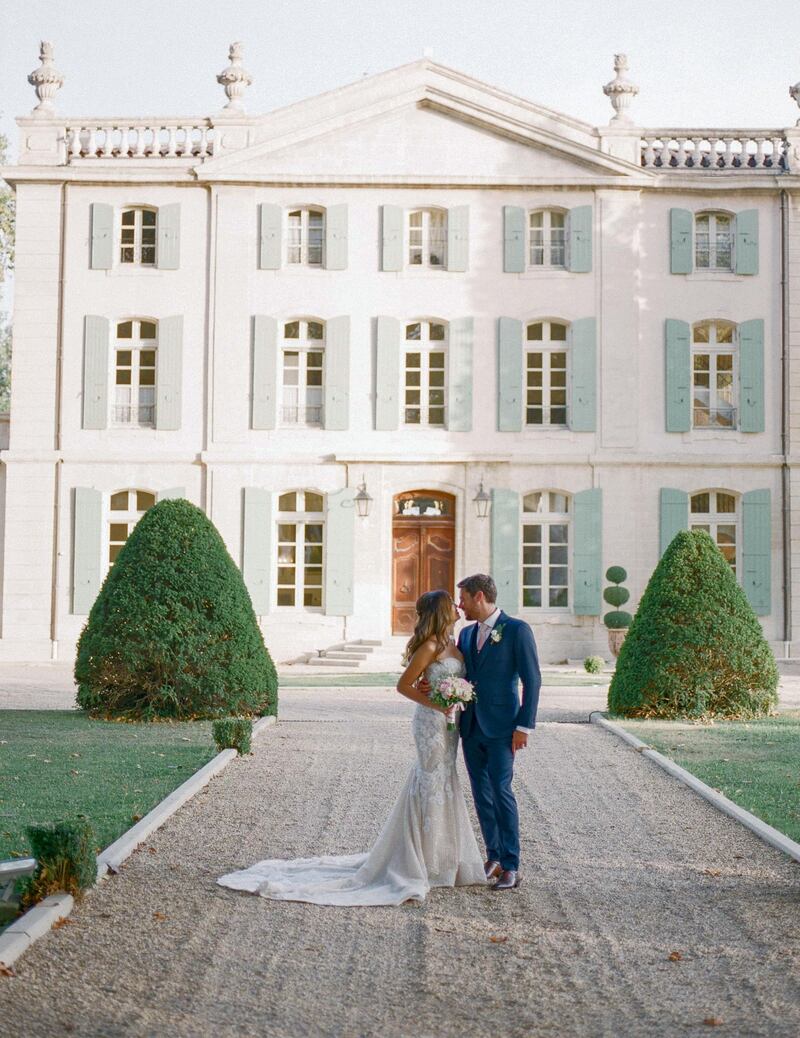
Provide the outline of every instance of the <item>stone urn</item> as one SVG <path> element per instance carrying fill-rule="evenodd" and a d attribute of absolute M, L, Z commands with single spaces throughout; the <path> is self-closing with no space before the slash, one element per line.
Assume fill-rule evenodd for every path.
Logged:
<path fill-rule="evenodd" d="M 607 632 L 609 648 L 615 659 L 619 656 L 619 652 L 627 634 L 628 628 L 609 628 Z"/>

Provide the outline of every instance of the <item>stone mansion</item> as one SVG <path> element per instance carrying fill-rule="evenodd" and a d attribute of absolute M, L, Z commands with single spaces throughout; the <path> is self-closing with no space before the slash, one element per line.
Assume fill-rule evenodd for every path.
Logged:
<path fill-rule="evenodd" d="M 2 606 L 0 659 L 69 659 L 108 568 L 139 517 L 161 497 L 184 496 L 207 512 L 240 565 L 270 650 L 278 662 L 348 639 L 381 639 L 410 630 L 416 596 L 479 570 L 495 574 L 503 608 L 531 622 L 545 661 L 607 651 L 602 592 L 606 567 L 625 566 L 634 608 L 666 544 L 680 528 L 706 528 L 729 560 L 778 655 L 796 655 L 800 617 L 800 129 L 642 129 L 628 108 L 636 93 L 623 54 L 605 91 L 614 109 L 610 125 L 595 127 L 425 59 L 267 114 L 246 115 L 242 100 L 250 79 L 238 44 L 219 77 L 229 103 L 214 117 L 68 118 L 53 103 L 62 80 L 48 43 L 31 78 L 40 104 L 19 120 L 19 161 L 0 170 L 17 195 L 17 233 L 10 436 L 0 455 Z"/>

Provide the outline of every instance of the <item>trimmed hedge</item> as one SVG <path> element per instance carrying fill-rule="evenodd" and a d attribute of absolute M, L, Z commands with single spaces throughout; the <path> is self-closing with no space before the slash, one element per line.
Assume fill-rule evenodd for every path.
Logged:
<path fill-rule="evenodd" d="M 106 577 L 80 637 L 75 668 L 78 705 L 95 716 L 130 719 L 190 719 L 277 713 L 277 675 L 260 631 L 246 587 L 216 528 L 200 509 L 183 499 L 166 499 L 148 510 L 133 530 Z"/>
<path fill-rule="evenodd" d="M 612 714 L 648 718 L 756 718 L 770 713 L 776 705 L 778 676 L 774 657 L 764 637 L 761 626 L 731 568 L 706 531 L 681 531 L 676 535 L 654 571 L 620 651 L 607 702 Z"/>
<path fill-rule="evenodd" d="M 216 720 L 212 727 L 212 733 L 218 752 L 230 747 L 236 749 L 241 756 L 250 752 L 253 724 L 250 718 L 229 717 Z"/>
<path fill-rule="evenodd" d="M 95 883 L 97 872 L 96 856 L 93 831 L 89 823 L 82 819 L 76 819 L 43 826 L 31 826 L 26 829 L 32 854 L 37 859 L 37 867 L 33 876 L 24 881 L 21 902 L 25 908 L 54 893 L 64 891 L 78 898 Z"/>

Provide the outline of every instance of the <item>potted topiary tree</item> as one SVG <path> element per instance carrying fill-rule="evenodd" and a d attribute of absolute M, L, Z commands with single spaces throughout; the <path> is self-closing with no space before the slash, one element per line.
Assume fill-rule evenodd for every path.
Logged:
<path fill-rule="evenodd" d="M 106 578 L 79 639 L 75 670 L 78 705 L 97 716 L 134 719 L 172 718 L 186 719 L 275 714 L 277 710 L 277 680 L 275 668 L 264 643 L 244 581 L 214 525 L 200 509 L 183 499 L 165 499 L 146 512 L 128 538 Z"/>
<path fill-rule="evenodd" d="M 753 718 L 770 713 L 776 706 L 778 675 L 774 658 L 760 624 L 729 564 L 707 532 L 696 530 L 679 532 L 668 547 L 650 579 L 622 647 L 610 687 L 608 705 L 611 713 L 629 717 L 658 718 Z"/>
<path fill-rule="evenodd" d="M 632 621 L 631 614 L 620 609 L 630 598 L 630 592 L 620 585 L 627 579 L 626 570 L 620 566 L 611 566 L 606 573 L 606 579 L 613 585 L 606 588 L 603 593 L 604 600 L 615 608 L 604 615 L 603 619 L 608 631 L 608 641 L 610 650 L 616 659 Z"/>

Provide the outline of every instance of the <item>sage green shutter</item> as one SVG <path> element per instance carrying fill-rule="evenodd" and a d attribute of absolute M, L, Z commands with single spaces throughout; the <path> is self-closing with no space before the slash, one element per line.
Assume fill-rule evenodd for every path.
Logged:
<path fill-rule="evenodd" d="M 350 316 L 339 316 L 328 321 L 326 327 L 326 338 L 324 358 L 324 404 L 323 425 L 326 430 L 346 430 L 349 426 L 350 335 Z"/>
<path fill-rule="evenodd" d="M 503 206 L 504 234 L 504 272 L 524 272 L 526 264 L 526 216 L 524 208 L 512 206 Z"/>
<path fill-rule="evenodd" d="M 691 429 L 691 359 L 690 328 L 687 322 L 668 318 L 665 323 L 665 390 L 666 432 L 685 432 Z"/>
<path fill-rule="evenodd" d="M 448 208 L 447 245 L 447 267 L 448 271 L 463 272 L 468 271 L 469 247 L 469 206 L 456 206 Z"/>
<path fill-rule="evenodd" d="M 243 493 L 243 523 L 242 574 L 256 614 L 262 616 L 270 611 L 271 586 L 272 496 L 268 489 L 257 487 L 245 487 Z"/>
<path fill-rule="evenodd" d="M 396 317 L 381 316 L 377 317 L 376 337 L 376 401 L 375 426 L 377 430 L 393 431 L 399 429 L 400 403 L 401 343 L 400 334 L 400 322 Z"/>
<path fill-rule="evenodd" d="M 157 215 L 157 265 L 159 269 L 178 269 L 180 265 L 180 203 L 175 203 L 159 207 Z"/>
<path fill-rule="evenodd" d="M 271 430 L 276 428 L 279 390 L 278 383 L 278 348 L 277 341 L 278 321 L 273 317 L 255 314 L 252 319 L 252 387 L 251 428 L 257 430 Z"/>
<path fill-rule="evenodd" d="M 598 487 L 576 493 L 573 498 L 574 512 L 573 530 L 574 534 L 573 568 L 574 580 L 573 611 L 577 615 L 601 615 L 602 545 L 602 490 Z"/>
<path fill-rule="evenodd" d="M 769 615 L 771 611 L 771 496 L 769 488 L 744 493 L 742 497 L 743 550 L 742 554 L 743 588 L 756 615 L 763 616 Z"/>
<path fill-rule="evenodd" d="M 759 319 L 742 322 L 739 327 L 739 427 L 742 432 L 763 432 L 765 427 L 764 380 L 764 321 Z"/>
<path fill-rule="evenodd" d="M 403 222 L 404 212 L 401 207 L 390 205 L 383 205 L 381 221 L 382 245 L 382 253 L 381 270 L 386 271 L 400 271 L 403 267 Z"/>
<path fill-rule="evenodd" d="M 523 396 L 523 365 L 522 322 L 514 319 L 501 317 L 498 322 L 498 431 L 518 432 L 522 430 Z"/>
<path fill-rule="evenodd" d="M 328 207 L 325 214 L 325 268 L 332 270 L 345 270 L 348 265 L 348 208 L 345 204 Z"/>
<path fill-rule="evenodd" d="M 281 206 L 262 202 L 259 206 L 259 269 L 277 269 L 281 268 L 282 250 L 282 231 L 283 215 Z"/>
<path fill-rule="evenodd" d="M 520 510 L 519 495 L 516 491 L 507 489 L 493 489 L 491 495 L 492 499 L 490 515 L 491 529 L 491 572 L 498 590 L 498 605 L 512 616 L 518 613 L 520 608 L 521 569 L 520 558 Z"/>
<path fill-rule="evenodd" d="M 568 269 L 573 272 L 590 272 L 592 268 L 592 226 L 593 210 L 591 205 L 574 207 L 569 213 L 569 228 Z"/>
<path fill-rule="evenodd" d="M 464 432 L 472 430 L 473 394 L 473 317 L 465 317 L 452 320 L 449 326 L 449 355 L 447 367 L 447 430 Z"/>
<path fill-rule="evenodd" d="M 353 614 L 354 554 L 355 526 L 355 489 L 345 488 L 337 492 L 326 495 L 326 506 L 324 588 L 324 610 L 326 615 L 347 616 Z"/>
<path fill-rule="evenodd" d="M 693 215 L 691 211 L 673 207 L 670 211 L 670 268 L 672 274 L 688 274 L 692 272 L 693 266 Z"/>
<path fill-rule="evenodd" d="M 185 487 L 174 487 L 159 491 L 157 496 L 159 501 L 171 499 L 186 499 L 186 491 Z"/>
<path fill-rule="evenodd" d="M 569 416 L 569 425 L 572 430 L 583 432 L 594 432 L 596 428 L 596 322 L 594 317 L 574 320 L 571 330 L 571 354 L 569 363 L 571 396 Z"/>
<path fill-rule="evenodd" d="M 664 554 L 667 548 L 678 532 L 688 530 L 689 522 L 689 494 L 683 491 L 671 488 L 660 488 L 659 536 L 659 557 Z"/>
<path fill-rule="evenodd" d="M 158 324 L 158 341 L 156 359 L 156 428 L 163 430 L 178 430 L 181 426 L 183 317 L 179 315 L 161 319 Z"/>
<path fill-rule="evenodd" d="M 102 500 L 100 491 L 93 488 L 76 487 L 74 491 L 73 575 L 72 613 L 79 615 L 88 615 L 99 591 L 101 583 L 102 535 Z"/>
<path fill-rule="evenodd" d="M 736 228 L 735 249 L 735 269 L 737 274 L 746 275 L 753 275 L 758 274 L 759 266 L 759 258 L 758 209 L 740 211 L 736 216 L 735 224 Z"/>
<path fill-rule="evenodd" d="M 114 233 L 114 208 L 110 205 L 102 203 L 91 203 L 91 236 L 90 265 L 92 269 L 111 269 L 113 265 Z"/>
<path fill-rule="evenodd" d="M 85 314 L 84 321 L 82 428 L 87 429 L 105 429 L 108 423 L 109 341 L 109 321 L 106 317 Z"/>

